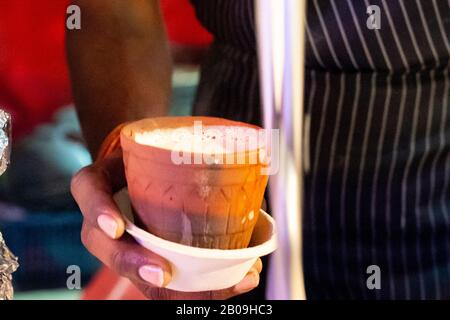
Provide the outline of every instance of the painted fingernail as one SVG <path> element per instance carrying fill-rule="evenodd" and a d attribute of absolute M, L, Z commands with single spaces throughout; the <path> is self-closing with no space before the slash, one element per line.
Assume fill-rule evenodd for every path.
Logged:
<path fill-rule="evenodd" d="M 162 269 L 160 267 L 151 265 L 147 265 L 140 267 L 138 271 L 140 277 L 145 281 L 157 287 L 162 287 L 164 284 L 164 273 Z"/>
<path fill-rule="evenodd" d="M 111 217 L 107 215 L 101 215 L 97 218 L 97 222 L 102 231 L 106 233 L 110 238 L 115 239 L 116 239 L 117 232 L 118 226 L 117 222 Z"/>
<path fill-rule="evenodd" d="M 259 276 L 257 272 L 253 271 L 246 275 L 242 281 L 235 286 L 235 291 L 240 292 L 245 292 L 250 290 L 258 286 L 259 282 Z"/>

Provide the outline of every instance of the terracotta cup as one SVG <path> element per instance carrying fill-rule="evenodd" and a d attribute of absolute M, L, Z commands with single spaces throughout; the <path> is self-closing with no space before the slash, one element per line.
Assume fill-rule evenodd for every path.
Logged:
<path fill-rule="evenodd" d="M 265 165 L 261 163 L 259 157 L 251 157 L 259 152 L 259 148 L 234 152 L 235 161 L 239 155 L 245 157 L 245 163 L 241 164 L 226 162 L 218 164 L 194 163 L 194 158 L 200 154 L 191 153 L 192 163 L 174 164 L 171 149 L 141 144 L 135 141 L 136 133 L 169 128 L 192 127 L 195 121 L 201 121 L 203 127 L 214 126 L 239 126 L 255 129 L 261 128 L 248 124 L 218 118 L 202 117 L 164 117 L 147 119 L 131 123 L 121 130 L 121 143 L 130 198 L 139 224 L 154 235 L 170 241 L 201 248 L 235 249 L 247 247 L 254 227 L 258 218 L 268 178 L 260 172 Z M 249 160 L 257 158 L 257 162 Z"/>

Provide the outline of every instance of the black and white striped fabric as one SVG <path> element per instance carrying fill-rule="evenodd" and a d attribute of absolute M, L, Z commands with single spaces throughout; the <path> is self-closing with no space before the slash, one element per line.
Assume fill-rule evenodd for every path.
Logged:
<path fill-rule="evenodd" d="M 450 299 L 450 89 L 450 0 L 308 0 L 305 108 L 311 121 L 309 154 L 311 167 L 305 178 L 304 256 L 307 296 L 312 299 Z M 216 37 L 208 59 L 204 63 L 194 113 L 240 120 L 260 124 L 261 118 L 256 51 L 253 0 L 192 0 L 200 20 Z M 366 268 L 375 264 L 381 269 L 381 290 L 368 290 Z M 381 29 L 368 29 L 366 22 L 369 16 L 366 12 L 369 4 L 380 7 Z"/>

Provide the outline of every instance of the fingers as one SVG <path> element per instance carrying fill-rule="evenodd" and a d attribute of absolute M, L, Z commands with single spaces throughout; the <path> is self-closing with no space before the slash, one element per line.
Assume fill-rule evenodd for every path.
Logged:
<path fill-rule="evenodd" d="M 257 287 L 259 283 L 259 274 L 252 270 L 238 285 L 227 289 L 215 291 L 195 292 L 181 292 L 163 288 L 158 288 L 135 282 L 134 283 L 144 294 L 148 298 L 152 300 L 225 300 L 230 298 L 250 291 Z"/>
<path fill-rule="evenodd" d="M 258 286 L 260 278 L 259 275 L 262 270 L 262 262 L 260 258 L 259 257 L 245 277 L 237 284 L 232 288 L 235 296 L 236 295 L 242 294 L 252 290 Z"/>
<path fill-rule="evenodd" d="M 257 272 L 260 273 L 261 273 L 263 267 L 262 260 L 259 258 L 258 258 L 253 267 L 256 268 Z"/>
<path fill-rule="evenodd" d="M 258 259 L 244 278 L 243 280 L 233 287 L 222 290 L 215 291 L 195 292 L 181 292 L 163 288 L 157 288 L 143 284 L 142 282 L 133 282 L 144 294 L 148 298 L 152 300 L 224 300 L 250 291 L 257 287 L 260 279 L 259 274 L 262 269 L 262 263 L 260 259 Z"/>
<path fill-rule="evenodd" d="M 158 288 L 150 286 L 140 283 L 133 282 L 136 286 L 148 299 L 153 300 L 223 300 L 228 299 L 236 295 L 232 288 L 223 290 L 216 291 L 194 292 L 183 292 L 162 288 Z"/>
<path fill-rule="evenodd" d="M 171 281 L 171 271 L 170 264 L 162 258 L 148 250 L 134 243 L 128 235 L 124 236 L 120 241 L 112 240 L 100 230 L 85 222 L 82 228 L 81 238 L 84 245 L 89 251 L 107 266 L 133 282 L 149 299 L 156 300 L 224 300 L 247 292 L 252 290 L 258 286 L 260 280 L 259 275 L 262 269 L 262 261 L 258 259 L 244 278 L 239 283 L 232 287 L 224 290 L 200 292 L 179 292 L 163 288 Z"/>
<path fill-rule="evenodd" d="M 148 286 L 164 287 L 171 281 L 171 272 L 170 265 L 162 258 L 135 243 L 129 236 L 122 237 L 125 227 L 123 219 L 113 199 L 113 192 L 125 185 L 122 157 L 118 155 L 109 157 L 81 170 L 72 180 L 71 191 L 85 218 L 82 229 L 81 238 L 86 248 L 106 265 L 120 274 L 136 282 L 144 283 Z M 123 238 L 119 241 L 112 240 L 121 237 Z"/>
<path fill-rule="evenodd" d="M 81 170 L 72 180 L 71 191 L 85 218 L 81 234 L 83 245 L 95 256 L 100 259 L 103 263 L 123 276 L 130 279 L 149 299 L 184 299 L 223 300 L 250 291 L 259 285 L 259 274 L 262 269 L 262 263 L 259 258 L 241 282 L 234 286 L 225 290 L 190 293 L 173 291 L 163 288 L 171 281 L 171 271 L 170 264 L 162 258 L 154 254 L 150 251 L 136 244 L 128 235 L 122 236 L 125 228 L 124 222 L 112 196 L 113 192 L 124 186 L 125 182 L 122 158 L 119 156 L 109 157 Z M 121 241 L 113 240 L 122 237 Z"/>
<path fill-rule="evenodd" d="M 124 232 L 125 226 L 124 222 L 116 205 L 112 197 L 114 190 L 119 188 L 121 184 L 125 185 L 125 180 L 123 176 L 123 165 L 121 157 L 109 157 L 104 160 L 82 169 L 73 177 L 71 185 L 71 191 L 85 218 L 91 225 L 98 227 L 104 231 L 110 238 L 115 239 L 121 237 Z"/>
<path fill-rule="evenodd" d="M 84 223 L 82 229 L 81 238 L 84 245 L 89 251 L 107 266 L 117 272 L 121 275 L 130 279 L 135 282 L 144 284 L 148 286 L 164 287 L 171 281 L 171 269 L 169 263 L 157 255 L 133 242 L 129 236 L 124 236 L 120 241 L 112 240 L 101 231 L 93 227 L 89 223 Z"/>

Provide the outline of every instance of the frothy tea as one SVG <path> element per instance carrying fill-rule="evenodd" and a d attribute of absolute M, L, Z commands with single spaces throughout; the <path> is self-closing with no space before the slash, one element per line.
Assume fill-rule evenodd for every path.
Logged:
<path fill-rule="evenodd" d="M 195 125 L 187 127 L 156 129 L 151 131 L 134 132 L 134 138 L 137 143 L 180 152 L 197 153 L 212 155 L 215 154 L 232 154 L 238 152 L 249 151 L 261 149 L 264 145 L 259 138 L 259 132 L 255 129 L 239 126 L 202 126 Z"/>

